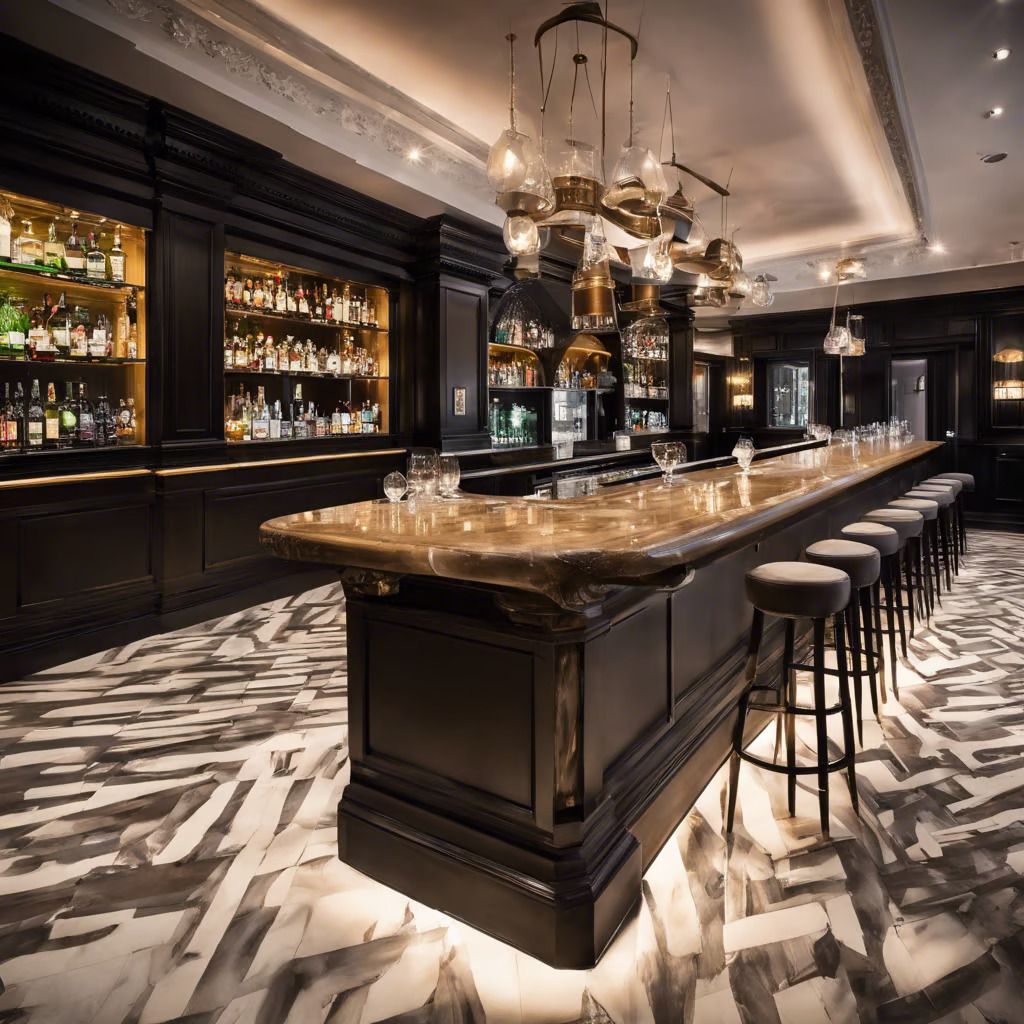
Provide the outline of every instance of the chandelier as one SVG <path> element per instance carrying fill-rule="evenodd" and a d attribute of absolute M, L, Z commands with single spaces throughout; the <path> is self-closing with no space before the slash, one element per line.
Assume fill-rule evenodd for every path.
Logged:
<path fill-rule="evenodd" d="M 723 197 L 723 217 L 728 189 L 677 161 L 670 91 L 667 87 L 659 149 L 670 126 L 673 154 L 667 162 L 637 139 L 634 117 L 634 67 L 639 47 L 638 36 L 612 22 L 596 0 L 571 3 L 537 28 L 534 39 L 540 65 L 540 138 L 536 141 L 519 127 L 514 33 L 506 36 L 509 46 L 509 123 L 490 149 L 486 175 L 506 216 L 502 236 L 519 274 L 539 274 L 539 253 L 554 240 L 580 254 L 572 283 L 572 329 L 598 333 L 618 330 L 612 265 L 628 269 L 633 286 L 662 286 L 679 273 L 699 276 L 692 305 L 721 305 L 750 297 L 759 305 L 771 305 L 770 279 L 762 275 L 754 282 L 743 270 L 742 257 L 732 238 L 708 239 L 690 198 L 683 193 L 682 174 L 696 180 Z M 610 38 L 628 44 L 628 135 L 606 180 L 606 128 Z M 548 127 L 553 118 L 552 86 L 560 59 L 564 63 L 571 28 L 568 110 L 556 129 Z M 554 33 L 551 61 L 545 59 L 545 43 Z M 671 193 L 666 171 L 675 171 L 676 187 Z M 583 44 L 589 33 L 592 54 Z"/>

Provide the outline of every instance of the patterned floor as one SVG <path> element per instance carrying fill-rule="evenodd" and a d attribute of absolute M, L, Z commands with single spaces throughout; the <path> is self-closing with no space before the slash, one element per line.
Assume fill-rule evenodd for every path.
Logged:
<path fill-rule="evenodd" d="M 841 783 L 834 788 L 832 841 L 818 840 L 816 798 L 801 789 L 796 819 L 785 815 L 784 781 L 744 767 L 739 826 L 731 853 L 722 839 L 723 776 L 715 779 L 646 875 L 643 905 L 593 972 L 557 972 L 361 876 L 335 859 L 335 805 L 346 782 L 344 628 L 336 589 L 323 589 L 90 658 L 0 689 L 0 1022 L 254 1024 L 409 1022 L 661 1022 L 809 1024 L 866 1021 L 959 1024 L 1024 1020 L 1024 537 L 975 533 L 969 565 L 929 631 L 919 631 L 908 665 L 901 666 L 901 704 L 889 703 L 881 728 L 872 721 L 858 762 L 864 818 L 853 818 Z"/>

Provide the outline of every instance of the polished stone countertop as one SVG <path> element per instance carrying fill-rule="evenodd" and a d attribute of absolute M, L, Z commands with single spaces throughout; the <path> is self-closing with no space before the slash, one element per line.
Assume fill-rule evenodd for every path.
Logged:
<path fill-rule="evenodd" d="M 545 595 L 563 608 L 581 608 L 611 585 L 664 585 L 677 579 L 690 567 L 844 491 L 941 447 L 937 442 L 874 443 L 815 448 L 755 462 L 748 477 L 734 465 L 681 474 L 668 486 L 659 478 L 602 489 L 595 495 L 566 500 L 465 494 L 455 499 L 406 502 L 369 501 L 295 514 L 268 521 L 261 526 L 261 543 L 281 557 L 399 577 L 410 574 L 477 582 Z"/>

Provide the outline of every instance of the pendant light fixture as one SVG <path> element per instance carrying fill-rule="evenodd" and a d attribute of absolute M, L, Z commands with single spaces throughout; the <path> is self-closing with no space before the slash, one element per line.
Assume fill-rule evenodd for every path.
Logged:
<path fill-rule="evenodd" d="M 778 279 L 770 274 L 758 274 L 753 281 L 751 291 L 751 300 L 753 304 L 761 308 L 769 308 L 774 302 L 775 296 L 770 284 Z"/>

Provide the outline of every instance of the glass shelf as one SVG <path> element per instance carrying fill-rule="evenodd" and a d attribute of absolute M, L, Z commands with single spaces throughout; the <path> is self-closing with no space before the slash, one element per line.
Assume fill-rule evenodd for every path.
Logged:
<path fill-rule="evenodd" d="M 343 381 L 386 381 L 390 378 L 386 376 L 359 375 L 354 373 L 350 375 L 308 371 L 277 371 L 259 370 L 235 367 L 225 367 L 225 374 L 276 377 L 293 377 L 299 380 L 308 379 L 317 379 Z"/>
<path fill-rule="evenodd" d="M 27 367 L 36 367 L 50 365 L 82 365 L 139 366 L 145 366 L 145 359 L 135 358 L 103 357 L 64 357 L 42 358 L 17 358 L 0 355 L 0 365 L 21 365 Z"/>
<path fill-rule="evenodd" d="M 311 326 L 381 334 L 388 334 L 389 328 L 376 325 L 369 325 L 354 322 L 308 318 L 261 309 L 249 308 L 242 306 L 225 305 L 226 316 L 234 316 L 240 318 L 256 318 L 301 327 Z"/>
<path fill-rule="evenodd" d="M 143 290 L 145 285 L 91 278 L 84 273 L 74 273 L 34 264 L 19 264 L 0 258 L 0 276 L 9 275 L 23 278 L 27 281 L 50 280 L 88 290 L 127 292 Z"/>

